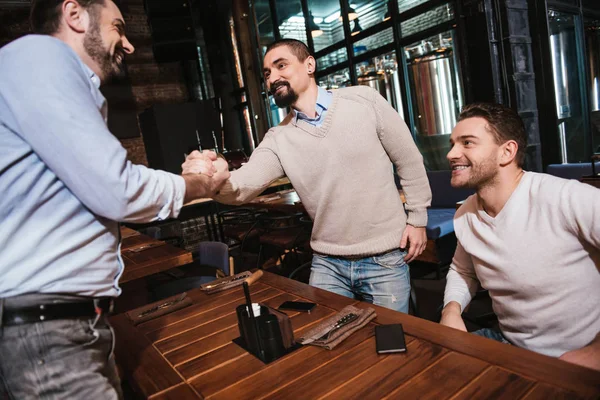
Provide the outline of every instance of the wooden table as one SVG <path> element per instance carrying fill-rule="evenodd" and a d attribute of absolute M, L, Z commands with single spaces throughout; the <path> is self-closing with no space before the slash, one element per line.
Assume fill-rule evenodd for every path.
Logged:
<path fill-rule="evenodd" d="M 201 198 L 189 202 L 183 205 L 181 212 L 178 218 L 182 220 L 194 218 L 203 217 L 207 228 L 209 239 L 215 241 L 223 240 L 220 224 L 217 215 L 221 209 L 218 203 L 210 198 Z M 290 184 L 289 178 L 285 177 L 277 180 L 271 183 L 267 188 L 274 188 Z M 304 210 L 303 209 L 300 205 L 300 210 Z M 225 210 L 229 207 L 225 206 Z"/>
<path fill-rule="evenodd" d="M 152 238 L 146 235 L 140 234 L 133 234 L 133 230 L 123 227 L 121 233 L 123 238 L 121 244 L 121 255 L 124 262 L 124 270 L 119 282 L 124 283 L 160 272 L 168 270 L 172 268 L 190 263 L 193 261 L 191 252 Z"/>
<path fill-rule="evenodd" d="M 266 365 L 230 341 L 239 335 L 234 309 L 244 301 L 241 287 L 208 296 L 196 289 L 189 292 L 193 305 L 134 327 L 124 313 L 111 318 L 117 337 L 116 356 L 127 380 L 141 395 L 154 399 L 253 399 L 261 398 L 296 399 L 369 399 L 392 398 L 470 399 L 474 398 L 543 399 L 560 397 L 573 398 L 598 398 L 600 394 L 600 373 L 545 356 L 452 329 L 421 319 L 343 297 L 265 272 L 262 279 L 251 287 L 253 301 L 276 307 L 284 301 L 297 299 L 316 302 L 318 306 L 310 313 L 290 313 L 295 336 L 299 337 L 316 323 L 351 303 L 359 307 L 375 307 L 378 317 L 373 321 L 378 324 L 402 323 L 406 333 L 407 353 L 380 356 L 376 353 L 373 323 L 355 333 L 332 351 L 308 345 L 276 361 Z"/>
<path fill-rule="evenodd" d="M 304 212 L 305 210 L 298 195 L 295 190 L 291 189 L 292 190 L 285 190 L 266 195 L 260 196 L 249 202 L 242 205 L 244 207 L 250 207 L 277 210 L 287 212 Z M 404 204 L 405 201 L 403 192 L 400 189 L 399 194 Z"/>
<path fill-rule="evenodd" d="M 260 196 L 249 202 L 242 205 L 242 207 L 251 207 L 265 209 L 275 210 L 292 213 L 304 212 L 305 210 L 295 190 L 286 190 L 266 195 Z"/>
<path fill-rule="evenodd" d="M 271 188 L 279 186 L 289 185 L 290 183 L 289 178 L 285 177 L 276 180 L 269 185 L 268 188 Z M 215 201 L 210 198 L 203 198 L 199 199 L 193 200 L 183 205 L 183 207 L 186 207 L 194 205 L 206 203 Z"/>

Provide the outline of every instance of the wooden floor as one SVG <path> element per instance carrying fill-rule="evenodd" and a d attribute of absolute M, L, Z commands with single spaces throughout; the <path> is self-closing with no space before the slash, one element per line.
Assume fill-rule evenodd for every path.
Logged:
<path fill-rule="evenodd" d="M 251 288 L 253 301 L 277 307 L 284 301 L 297 299 L 316 302 L 318 306 L 310 313 L 290 313 L 295 336 L 299 337 L 321 320 L 333 315 L 349 303 L 360 307 L 375 307 L 378 315 L 374 322 L 355 333 L 332 351 L 312 346 L 306 346 L 270 364 L 265 364 L 231 341 L 239 335 L 234 308 L 245 301 L 240 287 L 209 296 L 196 289 L 187 293 L 193 299 L 193 305 L 136 326 L 124 314 L 112 317 L 117 339 L 117 360 L 129 382 L 142 397 L 156 399 L 262 399 L 339 399 L 422 398 L 443 399 L 503 398 L 507 399 L 600 398 L 600 373 L 579 367 L 548 357 L 441 326 L 431 322 L 329 293 L 273 274 L 265 273 L 265 277 Z M 379 356 L 375 350 L 374 325 L 402 322 L 406 333 L 407 353 Z"/>

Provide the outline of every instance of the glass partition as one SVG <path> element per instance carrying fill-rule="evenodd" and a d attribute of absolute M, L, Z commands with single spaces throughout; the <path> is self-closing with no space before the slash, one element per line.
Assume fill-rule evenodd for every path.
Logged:
<path fill-rule="evenodd" d="M 306 43 L 306 32 L 305 21 L 300 0 L 276 0 L 277 15 L 279 20 L 279 26 L 280 36 L 283 38 L 297 39 Z"/>
<path fill-rule="evenodd" d="M 273 20 L 268 0 L 256 0 L 254 4 L 257 21 L 260 51 L 261 56 L 264 55 L 267 46 L 275 40 Z"/>
<path fill-rule="evenodd" d="M 348 67 L 343 69 L 332 73 L 328 75 L 322 77 L 318 79 L 318 85 L 326 89 L 334 89 L 351 86 L 350 75 Z"/>
<path fill-rule="evenodd" d="M 340 10 L 340 4 L 339 0 L 308 0 L 309 16 L 309 25 L 314 44 L 314 51 L 317 52 L 323 49 L 344 40 L 344 34 Z"/>
<path fill-rule="evenodd" d="M 402 104 L 402 98 L 400 86 L 400 77 L 401 69 L 399 69 L 395 52 L 391 52 L 373 58 L 357 65 L 356 68 L 358 80 L 358 84 L 369 86 L 377 90 L 399 113 L 404 120 Z"/>
<path fill-rule="evenodd" d="M 382 22 L 390 18 L 390 14 L 388 10 L 388 0 L 375 0 L 371 1 L 367 0 L 352 0 L 349 5 L 351 15 L 356 12 L 356 24 L 357 26 L 355 31 L 357 34 L 360 30 L 369 28 Z M 355 25 L 352 21 L 350 27 L 354 30 Z"/>
<path fill-rule="evenodd" d="M 400 23 L 401 35 L 404 37 L 414 34 L 444 22 L 450 21 L 454 19 L 454 6 L 451 4 L 445 4 L 409 19 Z"/>
<path fill-rule="evenodd" d="M 354 43 L 353 48 L 354 56 L 359 55 L 368 51 L 376 49 L 390 43 L 393 43 L 393 28 L 389 28 L 368 37 Z"/>
<path fill-rule="evenodd" d="M 345 47 L 341 49 L 336 50 L 317 59 L 317 70 L 320 71 L 348 60 L 347 52 Z"/>
<path fill-rule="evenodd" d="M 428 0 L 397 0 L 398 2 L 398 6 L 400 14 L 401 13 L 406 11 L 417 6 L 427 2 Z"/>

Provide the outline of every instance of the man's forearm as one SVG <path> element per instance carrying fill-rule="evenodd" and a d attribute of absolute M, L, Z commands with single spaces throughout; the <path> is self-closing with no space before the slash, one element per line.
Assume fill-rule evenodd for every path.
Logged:
<path fill-rule="evenodd" d="M 567 352 L 559 358 L 563 360 L 575 364 L 600 371 L 600 333 L 598 333 L 593 341 L 589 344 L 583 348 Z"/>
<path fill-rule="evenodd" d="M 443 308 L 442 313 L 442 314 L 451 315 L 451 314 L 460 316 L 462 312 L 461 307 L 459 303 L 455 301 L 451 301 Z"/>
<path fill-rule="evenodd" d="M 462 311 L 461 306 L 458 302 L 452 301 L 446 305 L 442 311 L 442 318 L 441 316 L 440 324 L 456 329 L 466 332 L 467 330 L 463 320 L 461 316 Z"/>
<path fill-rule="evenodd" d="M 213 182 L 212 178 L 205 175 L 197 174 L 186 174 L 181 176 L 184 178 L 186 189 L 184 200 L 184 204 L 197 199 L 202 198 L 209 198 L 213 197 L 218 188 Z"/>

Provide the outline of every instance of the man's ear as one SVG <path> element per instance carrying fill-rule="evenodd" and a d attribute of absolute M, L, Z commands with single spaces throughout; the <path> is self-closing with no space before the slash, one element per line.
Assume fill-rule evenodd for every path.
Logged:
<path fill-rule="evenodd" d="M 502 145 L 502 152 L 500 156 L 500 164 L 503 166 L 510 164 L 515 158 L 517 154 L 518 150 L 518 146 L 517 142 L 513 140 L 509 140 Z"/>
<path fill-rule="evenodd" d="M 305 64 L 307 68 L 307 72 L 310 74 L 314 74 L 316 71 L 316 61 L 313 56 L 308 56 L 306 60 L 305 59 Z"/>
<path fill-rule="evenodd" d="M 89 14 L 87 10 L 80 5 L 78 1 L 74 0 L 67 0 L 62 3 L 62 21 L 68 28 L 77 33 L 84 33 L 87 31 L 89 24 Z"/>

